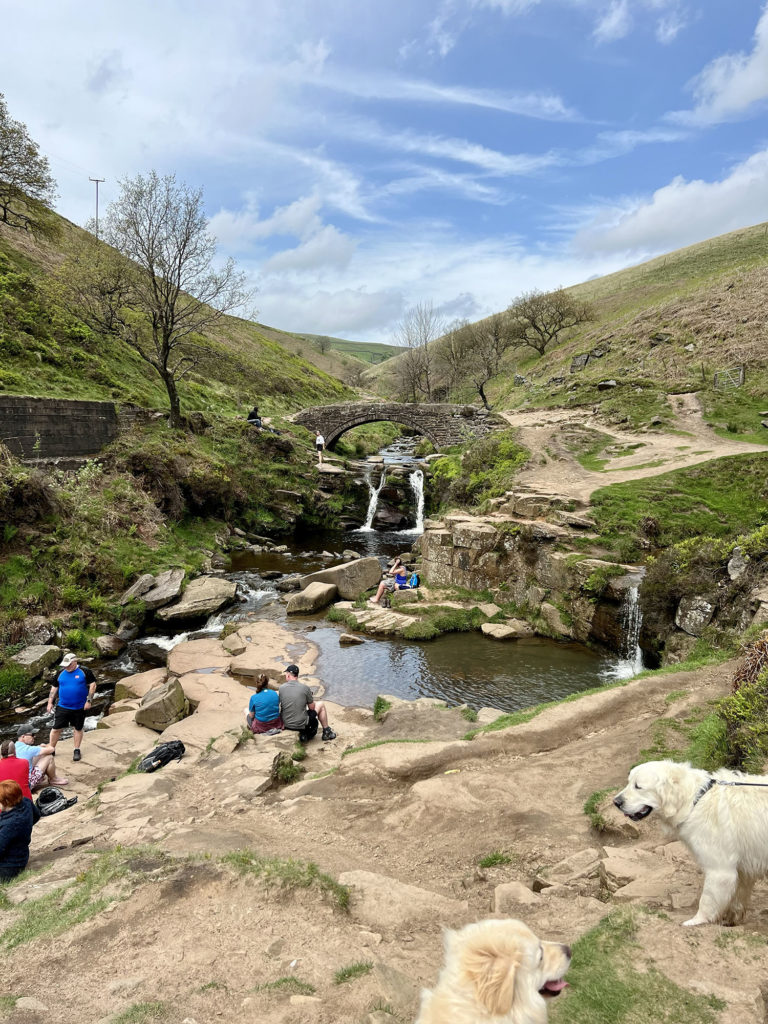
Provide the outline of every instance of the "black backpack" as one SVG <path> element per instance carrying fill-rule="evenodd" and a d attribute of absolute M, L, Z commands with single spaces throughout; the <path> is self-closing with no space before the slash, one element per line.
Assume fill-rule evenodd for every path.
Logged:
<path fill-rule="evenodd" d="M 57 787 L 50 786 L 42 789 L 37 798 L 35 804 L 40 816 L 46 816 L 54 814 L 64 809 L 73 805 L 77 802 L 77 796 L 67 798 L 63 791 Z"/>
<path fill-rule="evenodd" d="M 185 751 L 185 745 L 179 740 L 172 740 L 160 744 L 148 755 L 141 760 L 137 766 L 136 770 L 140 772 L 151 773 L 173 760 L 178 760 L 180 761 Z"/>

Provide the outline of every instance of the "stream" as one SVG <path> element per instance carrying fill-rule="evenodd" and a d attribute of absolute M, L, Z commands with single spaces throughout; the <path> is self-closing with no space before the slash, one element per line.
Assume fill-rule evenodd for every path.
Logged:
<path fill-rule="evenodd" d="M 156 633 L 131 642 L 117 659 L 90 662 L 99 682 L 99 696 L 110 700 L 115 684 L 124 676 L 158 666 L 164 653 L 185 639 L 219 635 L 227 622 L 255 615 L 282 623 L 297 635 L 298 641 L 315 643 L 319 651 L 316 674 L 324 683 L 328 699 L 338 704 L 372 706 L 377 694 L 392 694 L 404 698 L 435 697 L 452 704 L 466 703 L 477 709 L 487 706 L 510 712 L 542 702 L 554 700 L 637 672 L 634 646 L 624 658 L 578 644 L 537 638 L 506 642 L 495 642 L 476 632 L 446 634 L 430 641 L 410 641 L 399 638 L 366 637 L 364 644 L 349 646 L 338 644 L 345 627 L 327 622 L 324 614 L 288 617 L 275 585 L 280 576 L 310 573 L 338 562 L 344 550 L 380 557 L 383 566 L 387 557 L 410 550 L 423 522 L 423 475 L 411 453 L 414 440 L 406 438 L 383 450 L 365 469 L 371 495 L 366 523 L 356 530 L 297 534 L 285 541 L 287 552 L 234 552 L 228 578 L 237 581 L 239 603 L 210 617 L 203 627 L 171 635 Z M 413 495 L 415 528 L 387 532 L 372 528 L 377 496 L 382 487 L 381 472 L 396 463 L 406 470 Z M 0 736 L 13 735 L 20 718 L 41 729 L 50 725 L 43 706 L 0 722 Z M 99 715 L 86 720 L 86 729 L 95 727 Z"/>

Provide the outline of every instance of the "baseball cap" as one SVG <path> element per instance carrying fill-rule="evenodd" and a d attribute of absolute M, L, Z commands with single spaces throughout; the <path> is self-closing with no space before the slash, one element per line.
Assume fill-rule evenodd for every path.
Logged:
<path fill-rule="evenodd" d="M 31 726 L 23 725 L 18 728 L 17 733 L 17 738 L 20 739 L 24 736 L 29 734 L 34 736 L 34 730 Z"/>
<path fill-rule="evenodd" d="M 60 664 L 62 668 L 66 668 L 72 663 L 77 661 L 77 655 L 70 653 L 65 655 Z"/>
<path fill-rule="evenodd" d="M 288 665 L 285 671 L 290 674 L 297 676 L 299 675 L 299 669 L 297 665 L 293 664 Z"/>

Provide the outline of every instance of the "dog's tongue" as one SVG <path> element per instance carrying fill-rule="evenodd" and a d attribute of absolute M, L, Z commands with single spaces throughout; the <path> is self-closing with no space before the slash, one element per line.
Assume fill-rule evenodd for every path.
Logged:
<path fill-rule="evenodd" d="M 559 994 L 568 984 L 565 980 L 561 979 L 560 980 L 550 981 L 546 982 L 541 991 L 553 994 Z"/>

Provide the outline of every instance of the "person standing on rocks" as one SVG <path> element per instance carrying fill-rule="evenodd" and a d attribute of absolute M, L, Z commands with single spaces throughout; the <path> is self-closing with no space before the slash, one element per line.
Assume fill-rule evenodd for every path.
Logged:
<path fill-rule="evenodd" d="M 316 435 L 315 442 L 316 449 L 318 457 L 318 464 L 322 466 L 323 460 L 323 452 L 325 445 L 325 440 L 322 434 L 318 431 Z"/>
<path fill-rule="evenodd" d="M 299 741 L 307 742 L 316 736 L 319 722 L 322 726 L 322 741 L 328 741 L 336 739 L 336 734 L 329 726 L 326 708 L 322 701 L 315 701 L 311 688 L 298 681 L 299 669 L 295 664 L 290 664 L 285 671 L 286 681 L 278 688 L 280 713 L 285 729 L 299 732 Z"/>
<path fill-rule="evenodd" d="M 51 712 L 56 701 L 56 709 L 50 737 L 50 745 L 55 749 L 60 738 L 62 729 L 68 726 L 72 727 L 74 740 L 73 761 L 80 761 L 85 718 L 87 713 L 91 708 L 96 687 L 96 679 L 90 669 L 79 667 L 76 655 L 67 653 L 61 663 L 62 670 L 55 683 L 51 687 L 48 700 L 47 711 Z"/>
<path fill-rule="evenodd" d="M 26 759 L 29 764 L 29 788 L 33 791 L 43 785 L 63 786 L 68 784 L 68 779 L 57 776 L 54 753 L 54 748 L 51 744 L 41 745 L 34 745 L 34 732 L 29 726 L 24 725 L 19 728 L 15 748 L 17 758 Z"/>

